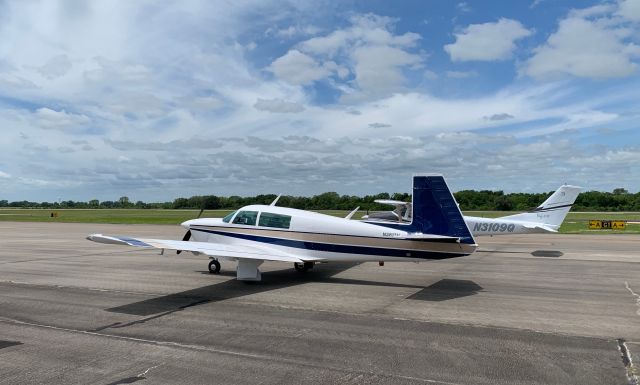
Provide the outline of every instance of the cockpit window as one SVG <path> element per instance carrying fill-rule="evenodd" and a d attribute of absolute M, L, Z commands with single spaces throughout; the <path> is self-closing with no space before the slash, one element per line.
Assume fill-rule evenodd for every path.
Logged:
<path fill-rule="evenodd" d="M 237 211 L 234 211 L 232 212 L 223 218 L 223 222 L 227 223 L 231 222 L 230 221 Z"/>
<path fill-rule="evenodd" d="M 259 226 L 269 227 L 280 228 L 288 229 L 290 226 L 291 216 L 262 212 L 260 216 L 259 222 Z"/>
<path fill-rule="evenodd" d="M 258 213 L 257 211 L 240 211 L 235 217 L 233 221 L 234 224 L 238 224 L 249 225 L 255 226 Z"/>

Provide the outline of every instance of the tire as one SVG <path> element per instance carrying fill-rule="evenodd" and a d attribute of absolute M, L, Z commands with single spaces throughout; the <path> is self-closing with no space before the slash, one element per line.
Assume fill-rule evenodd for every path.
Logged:
<path fill-rule="evenodd" d="M 211 260 L 208 265 L 209 272 L 212 274 L 219 274 L 221 266 L 219 262 L 216 260 Z"/>

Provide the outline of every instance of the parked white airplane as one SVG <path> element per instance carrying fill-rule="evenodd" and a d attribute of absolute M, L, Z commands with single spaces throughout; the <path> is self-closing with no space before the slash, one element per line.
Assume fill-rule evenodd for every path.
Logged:
<path fill-rule="evenodd" d="M 313 212 L 275 206 L 275 201 L 270 205 L 248 205 L 222 218 L 205 218 L 189 220 L 181 224 L 188 230 L 182 241 L 138 238 L 97 234 L 89 235 L 87 239 L 95 242 L 151 248 L 191 251 L 196 255 L 203 254 L 210 256 L 209 271 L 217 274 L 221 268 L 218 259 L 237 261 L 237 280 L 259 281 L 261 277 L 259 267 L 265 260 L 294 263 L 296 270 L 305 271 L 313 267 L 314 263 L 336 261 L 419 261 L 460 257 L 473 253 L 477 246 L 443 177 L 436 174 L 422 174 L 413 176 L 413 216 L 411 221 L 402 223 L 382 222 L 369 223 L 350 219 L 353 212 L 344 219 Z"/>
<path fill-rule="evenodd" d="M 581 187 L 563 185 L 550 196 L 538 207 L 528 212 L 496 218 L 486 218 L 470 216 L 464 216 L 465 221 L 474 236 L 487 235 L 517 234 L 534 233 L 557 232 L 564 219 L 581 191 Z M 411 222 L 412 208 L 411 203 L 391 200 L 375 200 L 378 203 L 391 205 L 396 207 L 394 211 L 371 214 L 363 217 L 366 223 L 395 222 Z"/>

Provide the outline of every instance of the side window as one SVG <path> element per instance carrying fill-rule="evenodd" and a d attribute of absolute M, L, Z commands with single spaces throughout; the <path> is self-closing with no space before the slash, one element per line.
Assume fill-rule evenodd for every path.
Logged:
<path fill-rule="evenodd" d="M 255 226 L 258 213 L 257 211 L 240 211 L 235 217 L 233 221 L 234 224 L 239 224 L 250 225 Z"/>
<path fill-rule="evenodd" d="M 259 226 L 269 227 L 280 228 L 288 229 L 290 226 L 291 216 L 262 212 L 260 216 L 259 222 Z"/>
<path fill-rule="evenodd" d="M 237 211 L 234 211 L 232 212 L 223 218 L 223 222 L 228 223 L 229 223 L 231 219 Z"/>

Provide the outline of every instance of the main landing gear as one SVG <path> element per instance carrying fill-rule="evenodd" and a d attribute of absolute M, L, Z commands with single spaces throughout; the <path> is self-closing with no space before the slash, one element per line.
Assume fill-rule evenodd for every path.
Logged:
<path fill-rule="evenodd" d="M 219 274 L 221 266 L 219 262 L 217 260 L 213 259 L 209 262 L 208 266 L 209 272 L 212 274 Z"/>
<path fill-rule="evenodd" d="M 306 272 L 311 269 L 313 268 L 313 262 L 305 262 L 303 263 L 294 263 L 294 267 L 296 271 L 301 272 Z"/>

